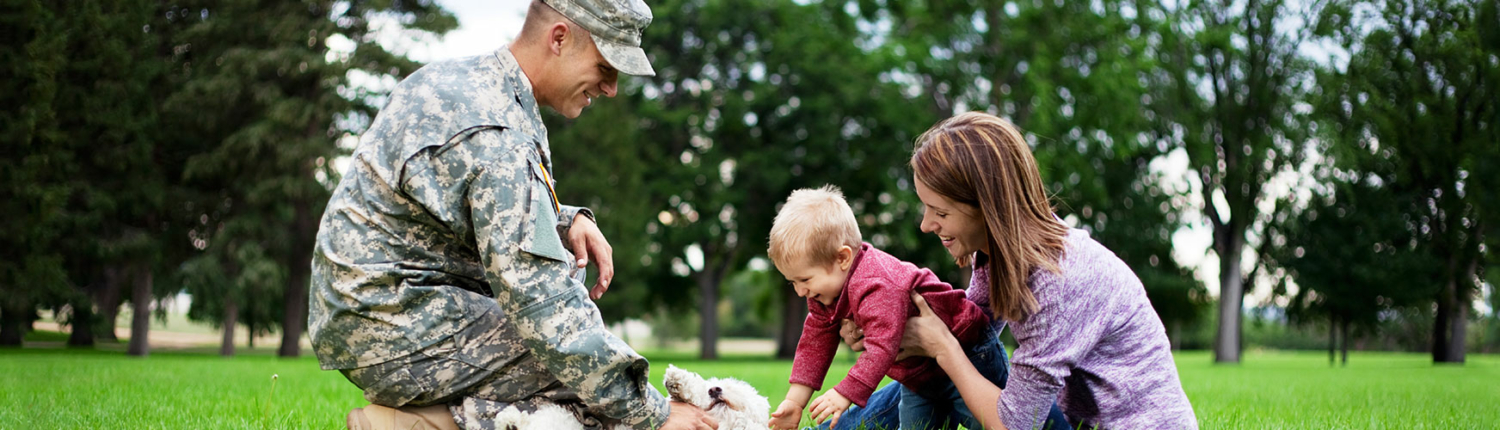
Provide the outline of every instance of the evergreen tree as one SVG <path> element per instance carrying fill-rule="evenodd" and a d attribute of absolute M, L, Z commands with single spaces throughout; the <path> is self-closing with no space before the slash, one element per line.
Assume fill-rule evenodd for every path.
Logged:
<path fill-rule="evenodd" d="M 240 290 L 195 300 L 193 316 L 215 322 L 231 333 L 236 320 L 256 331 L 279 327 L 283 333 L 280 356 L 298 356 L 306 319 L 311 254 L 317 223 L 336 177 L 331 160 L 350 148 L 338 147 L 339 138 L 357 135 L 373 116 L 380 100 L 377 88 L 368 88 L 369 81 L 399 80 L 421 65 L 378 44 L 379 21 L 395 24 L 388 31 L 408 32 L 412 35 L 441 34 L 456 26 L 456 20 L 433 2 L 279 2 L 248 0 L 229 2 L 185 1 L 167 16 L 183 28 L 173 39 L 173 79 L 179 86 L 163 106 L 170 115 L 164 122 L 200 146 L 188 161 L 184 177 L 195 190 L 196 221 L 190 233 L 197 249 L 208 250 L 194 257 L 218 260 L 192 264 L 201 271 L 225 270 L 225 279 Z M 286 276 L 270 276 L 254 269 L 267 258 L 287 268 Z M 346 45 L 332 50 L 329 43 Z"/>

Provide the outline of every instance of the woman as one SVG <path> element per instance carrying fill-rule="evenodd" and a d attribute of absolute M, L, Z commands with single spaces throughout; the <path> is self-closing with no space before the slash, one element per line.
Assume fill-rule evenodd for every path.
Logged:
<path fill-rule="evenodd" d="M 916 190 L 925 207 L 921 230 L 937 235 L 960 264 L 975 263 L 969 298 L 991 310 L 997 327 L 1008 324 L 1019 345 L 1012 358 L 1010 378 L 1004 390 L 979 378 L 954 339 L 919 300 L 920 316 L 908 321 L 909 350 L 935 358 L 957 385 L 967 405 L 996 405 L 995 408 L 972 408 L 984 426 L 991 429 L 1030 429 L 1055 399 L 1073 424 L 1088 428 L 1197 428 L 1194 412 L 1181 387 L 1162 323 L 1153 311 L 1138 277 L 1116 256 L 1080 230 L 1070 230 L 1057 219 L 1044 190 L 1036 164 L 1020 131 L 997 116 L 969 112 L 942 122 L 920 136 L 912 160 Z"/>
<path fill-rule="evenodd" d="M 1074 427 L 1121 429 L 1197 429 L 1196 418 L 1178 378 L 1162 323 L 1153 311 L 1139 279 L 1120 259 L 1080 230 L 1069 230 L 1053 213 L 1033 157 L 1021 133 L 1010 123 L 986 113 L 966 113 L 941 122 L 920 136 L 911 161 L 917 194 L 925 206 L 921 229 L 937 236 L 959 265 L 975 265 L 968 297 L 990 311 L 997 332 L 1008 324 L 1019 345 L 1011 359 L 1008 383 L 1000 388 L 981 377 L 956 340 L 920 298 L 913 298 L 921 314 L 909 320 L 902 346 L 906 354 L 934 357 L 949 376 L 981 425 L 989 429 L 1037 429 L 1055 400 Z M 892 396 L 873 396 L 863 415 L 853 410 L 844 420 L 872 420 L 889 406 L 874 401 Z"/>

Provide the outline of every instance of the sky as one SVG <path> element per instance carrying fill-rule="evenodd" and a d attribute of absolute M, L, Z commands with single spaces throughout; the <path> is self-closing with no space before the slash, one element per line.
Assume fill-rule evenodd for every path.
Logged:
<path fill-rule="evenodd" d="M 413 46 L 410 52 L 411 58 L 424 62 L 428 62 L 483 54 L 493 51 L 513 38 L 519 31 L 529 0 L 438 0 L 438 3 L 451 12 L 459 19 L 460 26 L 441 39 L 423 46 Z"/>

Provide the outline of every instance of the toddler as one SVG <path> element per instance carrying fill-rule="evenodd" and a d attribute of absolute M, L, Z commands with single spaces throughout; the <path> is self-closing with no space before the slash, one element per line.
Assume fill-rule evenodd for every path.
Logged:
<path fill-rule="evenodd" d="M 952 411 L 971 423 L 973 419 L 953 384 L 933 359 L 920 356 L 896 361 L 907 318 L 918 314 L 909 293 L 920 293 L 965 348 L 973 362 L 987 378 L 1003 388 L 1007 373 L 1003 349 L 980 306 L 966 299 L 965 293 L 941 281 L 929 270 L 898 259 L 863 242 L 856 219 L 837 187 L 825 186 L 819 189 L 803 189 L 792 192 L 774 220 L 769 240 L 769 257 L 800 297 L 807 298 L 809 310 L 795 354 L 789 392 L 772 416 L 772 429 L 792 429 L 798 424 L 806 406 L 816 421 L 838 416 L 852 404 L 864 405 L 884 375 L 902 383 L 900 418 L 902 429 L 918 429 L 940 424 L 946 427 L 958 424 L 946 422 Z M 843 380 L 808 405 L 812 393 L 820 388 L 840 341 L 840 322 L 849 318 L 864 331 L 864 351 Z"/>

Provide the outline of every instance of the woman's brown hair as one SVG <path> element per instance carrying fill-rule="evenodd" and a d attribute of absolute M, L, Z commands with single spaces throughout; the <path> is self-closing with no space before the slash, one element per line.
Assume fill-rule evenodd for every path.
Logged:
<path fill-rule="evenodd" d="M 940 122 L 918 137 L 911 163 L 916 179 L 937 193 L 977 210 L 988 232 L 988 242 L 984 254 L 988 256 L 990 307 L 996 315 L 1011 321 L 1017 321 L 1037 311 L 1038 304 L 1027 283 L 1031 271 L 1038 268 L 1058 272 L 1058 261 L 1062 255 L 1067 227 L 1055 218 L 1051 203 L 1042 183 L 1036 161 L 1019 130 L 1006 120 L 985 113 L 968 112 Z M 961 257 L 960 265 L 970 263 Z"/>

